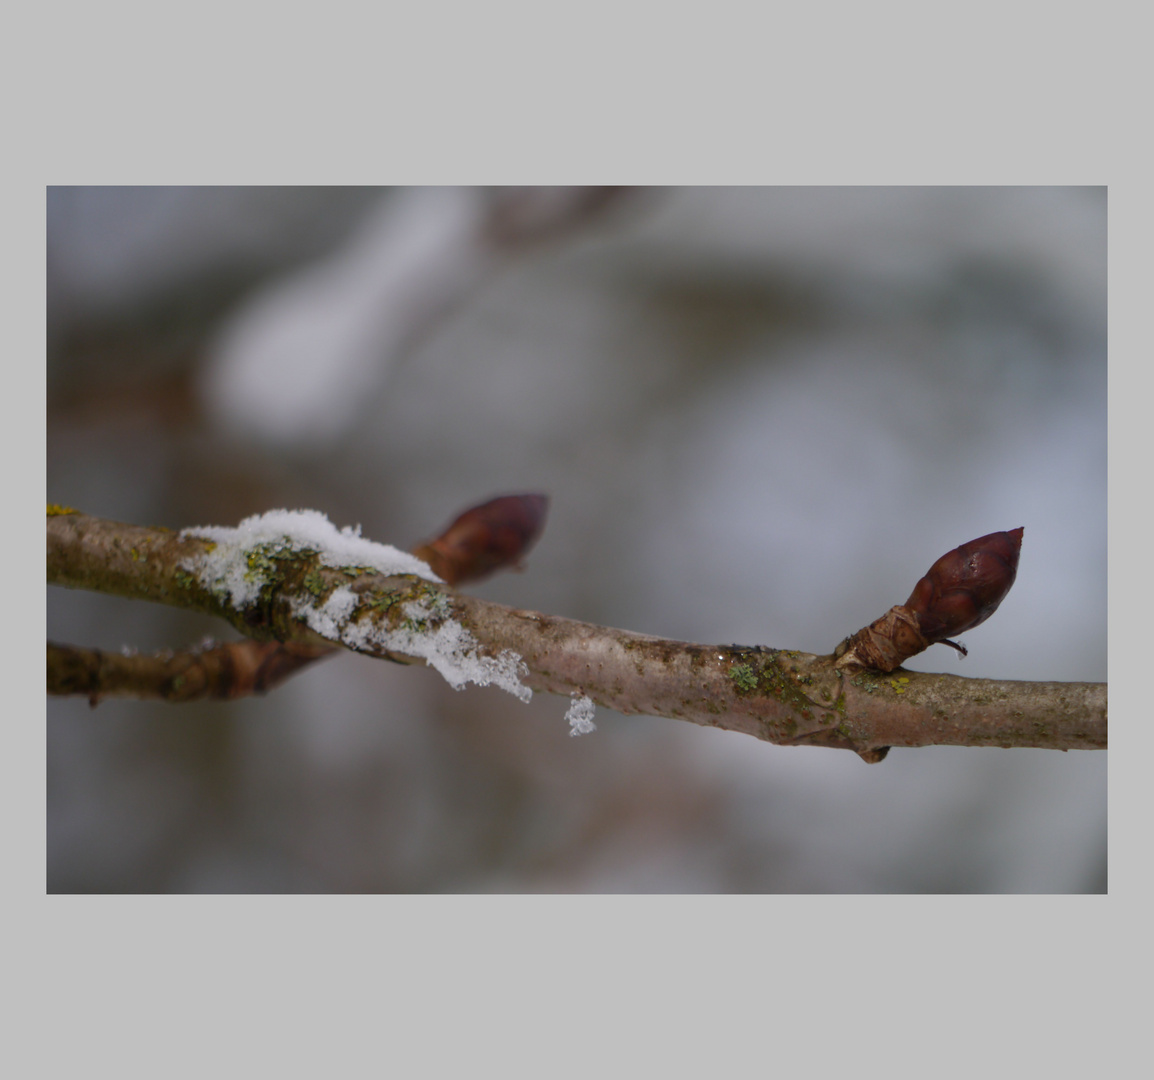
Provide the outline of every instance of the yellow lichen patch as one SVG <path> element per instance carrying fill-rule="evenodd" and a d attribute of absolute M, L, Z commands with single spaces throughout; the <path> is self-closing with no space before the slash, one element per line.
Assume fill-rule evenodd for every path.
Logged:
<path fill-rule="evenodd" d="M 896 694 L 903 694 L 906 690 L 910 680 L 905 677 L 899 677 L 899 678 L 889 680 L 889 684 Z"/>
<path fill-rule="evenodd" d="M 81 513 L 73 508 L 57 504 L 47 504 L 47 516 L 57 516 Z"/>

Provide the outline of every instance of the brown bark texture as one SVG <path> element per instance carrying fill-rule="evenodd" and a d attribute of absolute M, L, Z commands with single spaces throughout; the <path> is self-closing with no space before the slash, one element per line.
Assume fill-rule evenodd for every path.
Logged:
<path fill-rule="evenodd" d="M 267 692 L 307 665 L 335 651 L 331 647 L 247 640 L 199 648 L 163 652 L 152 655 L 119 653 L 47 642 L 48 687 L 51 694 L 85 694 L 95 706 L 103 696 L 126 696 L 167 701 L 173 703 L 207 699 L 230 700 Z"/>
<path fill-rule="evenodd" d="M 372 644 L 364 634 L 345 640 L 321 637 L 300 613 L 301 597 L 325 598 L 344 587 L 356 598 L 348 625 L 412 634 L 414 604 L 421 613 L 421 633 L 433 634 L 451 621 L 475 640 L 479 654 L 493 658 L 516 653 L 525 687 L 565 695 L 580 693 L 615 711 L 668 717 L 745 733 L 776 744 L 826 746 L 853 750 L 867 761 L 880 761 L 889 748 L 937 745 L 1097 749 L 1106 748 L 1106 684 L 1004 681 L 896 670 L 884 672 L 828 656 L 762 646 L 704 645 L 668 640 L 503 606 L 410 575 L 389 576 L 364 569 L 320 566 L 306 555 L 277 559 L 272 582 L 255 601 L 238 610 L 179 566 L 204 550 L 209 542 L 158 529 L 119 524 L 70 511 L 48 516 L 48 582 L 170 604 L 219 615 L 253 639 L 291 644 L 318 652 L 337 645 L 407 663 L 418 663 L 418 656 Z M 110 686 L 54 679 L 49 664 L 50 693 L 116 693 Z"/>

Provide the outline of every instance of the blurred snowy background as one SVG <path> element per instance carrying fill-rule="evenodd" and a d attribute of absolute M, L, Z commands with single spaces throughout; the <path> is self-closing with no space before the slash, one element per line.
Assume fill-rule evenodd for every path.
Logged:
<path fill-rule="evenodd" d="M 1106 199 L 1104 189 L 56 189 L 48 190 L 48 499 L 116 520 L 173 526 L 228 524 L 265 509 L 309 507 L 401 548 L 434 534 L 465 506 L 496 494 L 542 490 L 552 495 L 551 519 L 523 574 L 498 576 L 475 591 L 509 604 L 685 640 L 782 646 L 822 653 L 902 599 L 939 554 L 985 532 L 1026 526 L 1018 581 L 995 617 L 966 636 L 967 660 L 937 645 L 908 666 L 991 678 L 1106 680 Z M 597 710 L 595 734 L 569 738 L 565 700 L 538 694 L 527 707 L 497 689 L 453 691 L 434 673 L 341 654 L 258 700 L 190 705 L 48 699 L 47 884 L 49 891 L 746 892 L 1105 892 L 1107 753 L 956 748 L 895 750 L 878 766 L 834 750 L 775 747 L 734 733 Z M 231 635 L 223 624 L 159 607 L 49 588 L 49 637 L 74 644 L 152 649 Z"/>

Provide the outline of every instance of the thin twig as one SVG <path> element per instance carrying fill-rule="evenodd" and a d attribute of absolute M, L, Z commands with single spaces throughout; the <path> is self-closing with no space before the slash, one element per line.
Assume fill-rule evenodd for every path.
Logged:
<path fill-rule="evenodd" d="M 268 692 L 304 667 L 336 651 L 331 647 L 247 640 L 155 654 L 119 653 L 47 642 L 47 688 L 50 695 L 86 695 L 94 707 L 103 696 L 123 696 L 179 703 L 206 699 L 229 700 Z"/>

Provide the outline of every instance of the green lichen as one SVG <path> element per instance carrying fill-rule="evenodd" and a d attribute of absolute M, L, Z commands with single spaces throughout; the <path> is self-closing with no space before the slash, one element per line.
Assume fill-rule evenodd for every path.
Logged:
<path fill-rule="evenodd" d="M 862 690 L 868 694 L 874 694 L 877 689 L 877 684 L 875 680 L 863 674 L 856 677 L 851 680 L 851 685 Z"/>
<path fill-rule="evenodd" d="M 326 590 L 326 585 L 324 577 L 317 567 L 313 567 L 305 575 L 302 582 L 305 589 L 316 599 L 320 599 Z"/>
<path fill-rule="evenodd" d="M 374 568 L 365 566 L 354 565 L 352 566 L 344 566 L 332 569 L 341 574 L 349 580 L 354 580 L 364 576 L 380 575 L 381 571 Z"/>
<path fill-rule="evenodd" d="M 799 710 L 815 705 L 810 698 L 797 687 L 804 679 L 812 683 L 812 679 L 808 676 L 793 679 L 779 662 L 780 653 L 771 653 L 761 659 L 759 675 L 759 684 L 763 692 Z"/>
<path fill-rule="evenodd" d="M 266 579 L 277 571 L 277 560 L 289 554 L 291 549 L 282 541 L 274 541 L 256 545 L 245 552 L 247 571 L 246 576 L 251 580 L 257 580 Z"/>
<path fill-rule="evenodd" d="M 450 613 L 448 601 L 440 594 L 422 587 L 414 598 L 412 606 L 407 606 L 404 618 L 401 623 L 402 627 L 414 633 L 426 632 L 431 625 L 435 625 L 443 621 Z"/>
<path fill-rule="evenodd" d="M 359 606 L 360 610 L 378 614 L 382 616 L 386 615 L 390 609 L 398 603 L 401 598 L 393 593 L 362 597 Z"/>
<path fill-rule="evenodd" d="M 294 548 L 283 538 L 258 544 L 245 551 L 246 579 L 260 585 L 262 599 L 267 599 L 277 582 L 287 584 L 296 581 L 315 598 L 320 598 L 328 590 L 318 570 L 318 553 L 310 548 Z"/>
<path fill-rule="evenodd" d="M 422 599 L 428 604 L 431 620 L 441 622 L 452 616 L 452 604 L 450 600 L 443 592 L 427 586 L 422 586 Z"/>
<path fill-rule="evenodd" d="M 758 683 L 758 678 L 752 667 L 745 663 L 739 663 L 730 668 L 729 675 L 739 693 L 751 693 L 757 689 Z"/>

